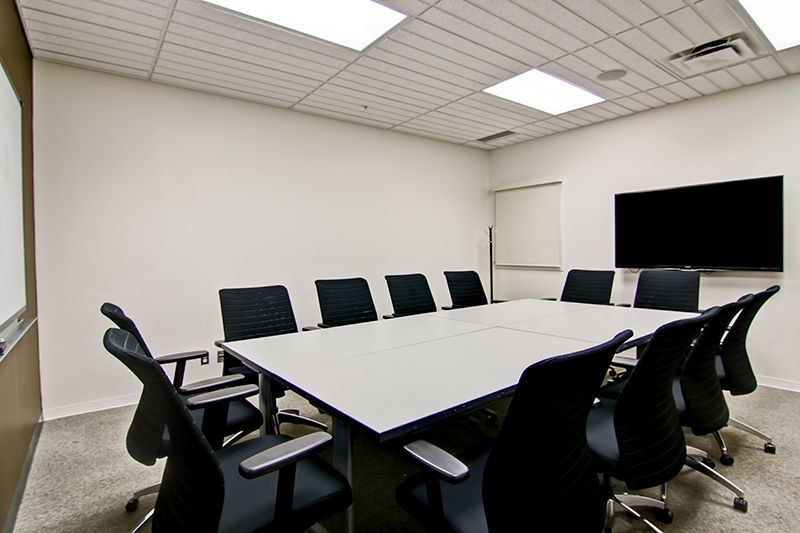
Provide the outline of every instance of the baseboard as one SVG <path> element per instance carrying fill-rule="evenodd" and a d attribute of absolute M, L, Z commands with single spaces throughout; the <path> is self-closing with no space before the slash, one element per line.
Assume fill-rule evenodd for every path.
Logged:
<path fill-rule="evenodd" d="M 24 494 L 34 455 L 39 439 L 41 433 L 42 425 L 41 420 L 36 426 L 33 433 L 25 461 L 22 468 L 15 492 L 6 519 L 3 529 L 3 533 L 9 533 L 13 532 L 20 505 Z"/>
<path fill-rule="evenodd" d="M 800 382 L 791 380 L 766 376 L 757 376 L 757 380 L 759 385 L 782 389 L 796 392 L 800 392 Z"/>
<path fill-rule="evenodd" d="M 139 393 L 73 404 L 57 407 L 43 409 L 42 418 L 46 421 L 76 415 L 136 404 L 140 397 Z"/>

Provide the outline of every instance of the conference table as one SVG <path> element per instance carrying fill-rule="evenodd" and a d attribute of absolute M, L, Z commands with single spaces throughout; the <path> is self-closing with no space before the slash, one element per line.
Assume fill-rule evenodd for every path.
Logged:
<path fill-rule="evenodd" d="M 333 437 L 333 466 L 352 483 L 352 455 L 351 430 L 358 428 L 374 436 L 379 443 L 410 436 L 450 417 L 482 407 L 513 392 L 524 369 L 537 361 L 587 348 L 610 339 L 621 330 L 630 329 L 635 333 L 628 345 L 649 337 L 660 325 L 697 314 L 530 299 L 523 299 L 476 307 L 457 309 L 277 336 L 222 343 L 223 349 L 260 374 L 261 406 L 264 413 L 271 413 L 273 405 L 272 383 L 277 382 L 301 395 L 331 416 Z M 353 531 L 353 507 L 342 516 L 342 530 Z M 265 431 L 273 432 L 271 416 L 265 416 Z"/>

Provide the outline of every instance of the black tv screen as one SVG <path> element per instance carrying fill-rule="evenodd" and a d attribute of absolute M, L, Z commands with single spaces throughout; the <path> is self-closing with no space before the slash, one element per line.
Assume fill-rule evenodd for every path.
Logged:
<path fill-rule="evenodd" d="M 678 268 L 685 269 L 783 271 L 783 176 L 775 176 L 638 192 L 615 194 L 615 260 L 617 268 Z"/>

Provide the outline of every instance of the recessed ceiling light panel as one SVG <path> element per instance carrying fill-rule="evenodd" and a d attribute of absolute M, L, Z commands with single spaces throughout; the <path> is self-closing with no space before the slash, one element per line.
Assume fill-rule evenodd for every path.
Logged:
<path fill-rule="evenodd" d="M 739 0 L 740 3 L 777 51 L 800 45 L 800 2 L 796 0 Z"/>
<path fill-rule="evenodd" d="M 205 0 L 209 3 L 331 42 L 360 51 L 364 49 L 404 19 L 405 15 L 371 0 L 260 0 Z"/>
<path fill-rule="evenodd" d="M 604 99 L 570 83 L 535 69 L 533 69 L 488 88 L 483 91 L 547 113 L 555 115 L 563 113 L 604 101 Z"/>

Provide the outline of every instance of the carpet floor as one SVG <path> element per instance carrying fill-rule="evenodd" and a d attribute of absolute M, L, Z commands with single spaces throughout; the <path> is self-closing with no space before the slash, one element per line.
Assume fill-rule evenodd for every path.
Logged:
<path fill-rule="evenodd" d="M 125 435 L 133 413 L 133 407 L 125 407 L 44 422 L 13 532 L 22 533 L 89 532 L 128 533 L 154 504 L 155 496 L 145 496 L 134 513 L 125 512 L 125 503 L 134 491 L 159 481 L 164 461 L 152 467 L 143 466 L 131 459 L 125 450 Z M 674 523 L 659 526 L 669 532 L 800 532 L 800 394 L 761 386 L 754 394 L 728 399 L 732 416 L 757 427 L 771 436 L 777 447 L 777 455 L 766 454 L 759 439 L 736 429 L 724 428 L 723 435 L 736 463 L 732 466 L 716 465 L 719 471 L 744 489 L 750 507 L 746 514 L 733 509 L 733 493 L 699 473 L 686 469 L 669 485 L 669 505 L 674 513 Z M 379 446 L 368 436 L 357 433 L 353 436 L 354 458 L 355 525 L 358 532 L 421 532 L 426 530 L 397 506 L 394 499 L 394 488 L 417 468 L 400 454 L 399 445 Z M 425 438 L 456 452 L 462 451 L 482 440 L 491 438 L 495 430 L 491 425 L 464 417 L 436 430 Z M 281 406 L 299 408 L 307 416 L 325 419 L 299 397 L 289 394 L 279 402 Z M 718 451 L 712 438 L 687 435 L 687 443 L 707 451 L 717 460 Z M 620 533 L 646 530 L 641 524 L 621 516 L 613 531 Z M 529 525 L 521 524 L 520 531 L 536 530 L 533 514 Z M 505 404 L 501 402 L 495 407 L 502 416 Z M 299 434 L 304 430 L 298 427 L 285 432 Z M 542 429 L 541 438 L 548 438 L 546 427 Z M 558 453 L 558 442 L 553 442 L 553 453 Z"/>

